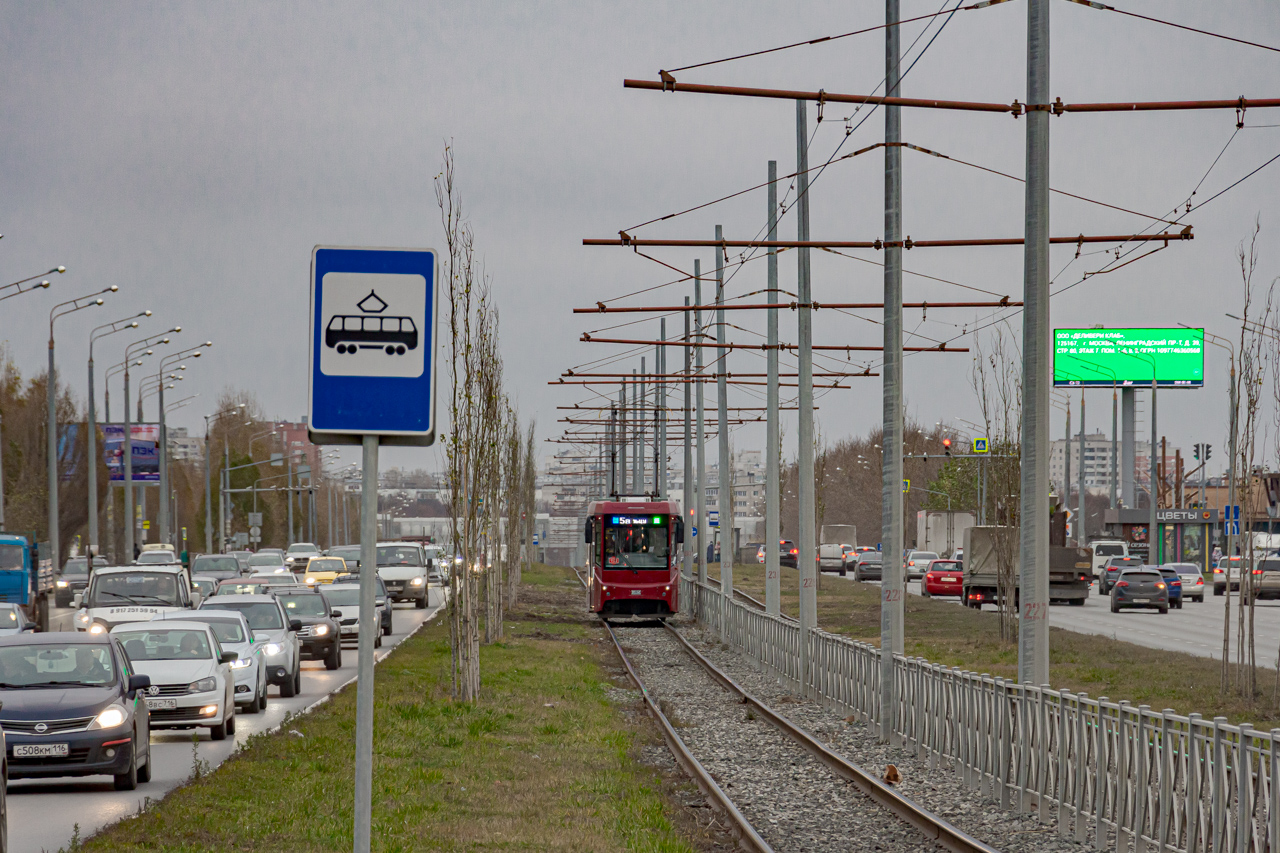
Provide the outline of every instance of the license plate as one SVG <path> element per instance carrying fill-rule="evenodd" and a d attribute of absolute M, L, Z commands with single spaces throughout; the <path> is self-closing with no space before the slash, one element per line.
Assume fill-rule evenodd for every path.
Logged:
<path fill-rule="evenodd" d="M 54 743 L 52 744 L 32 744 L 14 745 L 14 758 L 29 757 L 69 757 L 69 745 L 65 743 Z"/>
<path fill-rule="evenodd" d="M 959 579 L 956 578 L 948 577 L 945 577 L 941 578 L 942 583 L 943 582 L 955 582 Z"/>
<path fill-rule="evenodd" d="M 1132 600 L 1135 603 L 1144 604 L 1150 602 L 1150 598 L 1136 598 Z"/>
<path fill-rule="evenodd" d="M 631 590 L 630 594 L 634 596 L 638 596 L 642 594 L 642 590 Z"/>
<path fill-rule="evenodd" d="M 148 710 L 175 710 L 177 707 L 177 700 L 172 698 L 148 698 L 145 700 Z"/>

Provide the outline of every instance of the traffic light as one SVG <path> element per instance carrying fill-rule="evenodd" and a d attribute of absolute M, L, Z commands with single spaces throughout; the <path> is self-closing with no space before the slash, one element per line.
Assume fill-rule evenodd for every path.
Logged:
<path fill-rule="evenodd" d="M 947 456 L 951 456 L 951 443 L 952 443 L 950 438 L 943 438 L 942 442 L 944 450 L 944 454 Z"/>
<path fill-rule="evenodd" d="M 1195 460 L 1199 461 L 1201 457 L 1201 449 L 1202 445 L 1199 443 L 1193 444 L 1193 456 Z"/>
<path fill-rule="evenodd" d="M 1211 452 L 1212 444 L 1205 444 L 1203 450 L 1204 448 L 1204 460 L 1207 462 L 1211 457 Z"/>

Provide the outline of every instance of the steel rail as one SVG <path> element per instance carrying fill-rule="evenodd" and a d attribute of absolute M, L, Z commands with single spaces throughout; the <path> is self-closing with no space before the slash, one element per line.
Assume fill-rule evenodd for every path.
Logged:
<path fill-rule="evenodd" d="M 707 659 L 673 628 L 664 622 L 663 626 L 704 669 L 727 690 L 738 695 L 743 703 L 751 706 L 773 724 L 821 761 L 839 776 L 852 783 L 878 804 L 921 832 L 930 840 L 955 853 L 1000 853 L 996 849 L 976 839 L 900 794 L 887 784 L 822 744 L 806 731 L 781 715 L 755 697 Z"/>
<path fill-rule="evenodd" d="M 758 853 L 773 853 L 773 849 L 760 835 L 709 773 L 686 746 L 636 673 L 612 628 L 605 619 L 601 619 L 630 678 L 641 693 L 649 712 L 659 724 L 663 737 L 676 760 L 719 811 L 730 819 L 735 834 L 743 846 Z"/>

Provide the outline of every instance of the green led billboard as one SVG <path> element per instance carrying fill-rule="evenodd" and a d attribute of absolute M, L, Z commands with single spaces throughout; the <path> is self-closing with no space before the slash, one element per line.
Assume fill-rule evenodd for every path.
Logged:
<path fill-rule="evenodd" d="M 1130 328 L 1110 329 L 1098 328 L 1056 329 L 1054 333 L 1054 385 L 1061 386 L 1151 385 L 1153 367 L 1159 387 L 1202 387 L 1204 380 L 1204 329 L 1174 328 Z"/>

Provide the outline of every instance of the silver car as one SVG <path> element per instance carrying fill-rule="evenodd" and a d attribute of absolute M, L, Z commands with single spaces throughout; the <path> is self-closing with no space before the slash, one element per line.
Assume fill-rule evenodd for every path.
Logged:
<path fill-rule="evenodd" d="M 268 682 L 279 686 L 282 697 L 291 698 L 300 692 L 300 645 L 296 632 L 302 628 L 300 620 L 290 620 L 278 600 L 273 595 L 259 594 L 218 595 L 203 603 L 199 611 L 226 610 L 238 611 L 244 614 L 252 631 L 255 642 L 260 644 Z"/>
<path fill-rule="evenodd" d="M 1169 602 L 1167 585 L 1162 574 L 1154 567 L 1138 567 L 1121 570 L 1111 589 L 1111 611 L 1117 614 L 1120 610 L 1135 608 L 1156 609 L 1162 614 L 1167 614 L 1169 607 Z"/>
<path fill-rule="evenodd" d="M 1177 572 L 1182 585 L 1181 600 L 1190 600 L 1201 603 L 1204 601 L 1206 583 L 1200 567 L 1192 563 L 1171 563 L 1160 566 L 1161 569 L 1172 569 Z"/>
<path fill-rule="evenodd" d="M 905 562 L 906 578 L 909 580 L 922 578 L 927 570 L 930 563 L 941 558 L 934 552 L 913 550 L 909 553 Z"/>
<path fill-rule="evenodd" d="M 265 709 L 267 704 L 267 688 L 266 667 L 263 661 L 263 643 L 256 641 L 245 615 L 237 611 L 208 609 L 177 614 L 160 614 L 151 621 L 180 620 L 190 622 L 202 622 L 210 625 L 223 650 L 237 652 L 238 658 L 229 664 L 234 681 L 234 700 L 239 710 L 249 714 L 253 714 Z"/>

